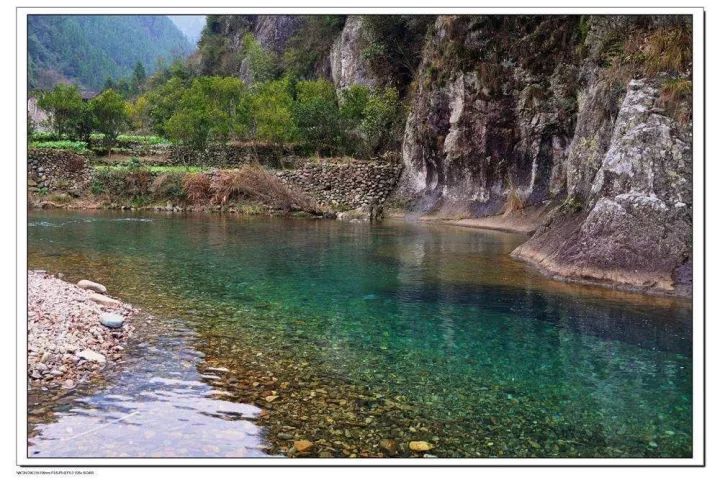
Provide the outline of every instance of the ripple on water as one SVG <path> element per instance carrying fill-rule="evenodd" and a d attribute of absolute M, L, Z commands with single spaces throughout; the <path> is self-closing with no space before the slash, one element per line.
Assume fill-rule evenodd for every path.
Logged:
<path fill-rule="evenodd" d="M 256 406 L 219 399 L 216 390 L 202 381 L 196 363 L 177 361 L 181 353 L 193 353 L 187 345 L 187 331 L 174 338 L 170 331 L 140 347 L 129 347 L 127 357 L 134 357 L 112 381 L 110 386 L 90 395 L 67 399 L 70 403 L 70 408 L 55 413 L 51 422 L 38 425 L 34 436 L 29 441 L 28 454 L 35 457 L 263 457 L 262 431 L 254 422 L 261 410 Z M 146 355 L 150 349 L 154 355 Z M 199 359 L 198 354 L 190 357 Z"/>

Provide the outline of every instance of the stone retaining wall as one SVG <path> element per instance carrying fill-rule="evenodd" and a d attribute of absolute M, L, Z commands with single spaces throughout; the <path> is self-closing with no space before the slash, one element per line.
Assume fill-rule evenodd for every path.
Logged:
<path fill-rule="evenodd" d="M 28 185 L 30 191 L 37 191 L 44 189 L 51 191 L 64 191 L 79 195 L 83 193 L 90 181 L 92 174 L 86 157 L 68 150 L 50 149 L 28 149 L 27 161 Z"/>
<path fill-rule="evenodd" d="M 283 181 L 300 189 L 313 196 L 319 203 L 339 210 L 350 209 L 366 208 L 372 205 L 382 205 L 394 189 L 402 170 L 402 165 L 397 163 L 374 161 L 362 161 L 358 160 L 340 161 L 325 160 L 323 161 L 307 163 L 294 170 L 282 170 L 276 173 Z"/>

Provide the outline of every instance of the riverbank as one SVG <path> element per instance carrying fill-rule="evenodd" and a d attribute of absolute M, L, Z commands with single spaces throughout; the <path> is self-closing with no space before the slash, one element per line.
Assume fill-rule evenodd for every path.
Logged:
<path fill-rule="evenodd" d="M 501 231 L 505 232 L 522 234 L 530 236 L 544 223 L 547 213 L 556 205 L 549 203 L 545 205 L 528 207 L 505 214 L 495 215 L 485 217 L 467 218 L 449 218 L 437 215 L 425 215 L 418 217 L 418 220 L 429 223 L 436 223 L 471 228 Z M 406 218 L 408 213 L 394 212 L 391 216 L 398 218 Z"/>
<path fill-rule="evenodd" d="M 87 284 L 89 288 L 83 288 L 41 271 L 28 271 L 28 376 L 31 388 L 58 388 L 71 389 L 90 380 L 109 365 L 122 357 L 124 345 L 135 329 L 127 319 L 138 311 L 130 305 L 119 301 L 101 293 L 105 288 L 98 284 Z"/>

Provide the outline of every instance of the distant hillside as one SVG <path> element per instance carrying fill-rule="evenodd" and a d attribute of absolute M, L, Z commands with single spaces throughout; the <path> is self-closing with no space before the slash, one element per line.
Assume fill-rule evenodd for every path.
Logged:
<path fill-rule="evenodd" d="M 192 44 L 167 16 L 139 15 L 128 16 L 118 15 L 30 15 L 28 19 L 28 57 L 29 70 L 28 83 L 30 88 L 49 88 L 60 82 L 71 81 L 88 90 L 100 90 L 108 77 L 117 80 L 130 75 L 138 61 L 142 63 L 148 73 L 154 72 L 159 61 L 169 62 L 179 57 L 185 57 L 194 50 Z"/>
<path fill-rule="evenodd" d="M 169 17 L 173 22 L 186 36 L 195 45 L 200 38 L 206 23 L 206 16 L 202 15 L 170 15 Z"/>

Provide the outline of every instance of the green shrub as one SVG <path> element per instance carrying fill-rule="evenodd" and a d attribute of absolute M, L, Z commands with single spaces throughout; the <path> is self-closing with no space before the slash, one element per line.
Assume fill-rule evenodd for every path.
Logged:
<path fill-rule="evenodd" d="M 366 85 L 355 84 L 341 91 L 340 98 L 340 115 L 353 126 L 362 122 L 364 110 L 368 103 L 369 98 L 372 92 Z"/>
<path fill-rule="evenodd" d="M 120 134 L 117 138 L 117 143 L 122 144 L 130 144 L 153 145 L 171 145 L 171 141 L 161 136 L 151 135 L 142 135 Z"/>
<path fill-rule="evenodd" d="M 49 131 L 33 131 L 30 136 L 30 142 L 48 142 L 52 141 L 65 140 L 65 139 L 60 137 L 57 133 Z"/>
<path fill-rule="evenodd" d="M 262 46 L 251 33 L 247 33 L 242 37 L 241 50 L 241 54 L 248 66 L 251 79 L 255 82 L 263 82 L 275 79 L 279 73 L 279 61 L 277 57 L 274 53 L 263 48 Z"/>
<path fill-rule="evenodd" d="M 145 167 L 131 168 L 95 169 L 91 183 L 91 191 L 96 194 L 105 194 L 112 198 L 117 198 L 121 199 L 125 198 L 148 197 L 151 193 L 151 187 L 153 179 L 152 173 Z"/>
<path fill-rule="evenodd" d="M 303 22 L 300 28 L 288 41 L 284 50 L 281 64 L 285 74 L 301 79 L 313 79 L 322 68 L 322 64 L 328 57 L 334 41 L 342 30 L 345 22 L 344 15 L 308 15 L 303 17 Z"/>

